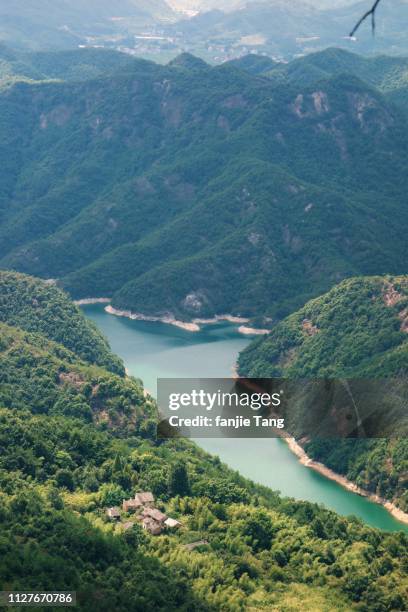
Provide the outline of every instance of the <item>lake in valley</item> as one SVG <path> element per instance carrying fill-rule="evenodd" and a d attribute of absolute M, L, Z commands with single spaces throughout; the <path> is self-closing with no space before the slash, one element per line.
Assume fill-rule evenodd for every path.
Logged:
<path fill-rule="evenodd" d="M 157 378 L 226 378 L 231 377 L 238 354 L 252 339 L 238 333 L 237 326 L 226 322 L 205 326 L 200 332 L 192 333 L 168 324 L 132 320 L 105 313 L 103 304 L 83 306 L 84 313 L 93 321 L 108 339 L 114 352 L 122 358 L 129 373 L 143 380 L 146 389 L 155 396 Z M 408 532 L 408 526 L 403 525 L 391 516 L 383 507 L 344 489 L 338 484 L 299 463 L 284 441 L 277 439 L 203 439 L 196 442 L 204 449 L 219 456 L 222 461 L 252 480 L 279 491 L 282 495 L 323 504 L 343 515 L 356 515 L 368 524 L 386 530 L 403 530 Z"/>

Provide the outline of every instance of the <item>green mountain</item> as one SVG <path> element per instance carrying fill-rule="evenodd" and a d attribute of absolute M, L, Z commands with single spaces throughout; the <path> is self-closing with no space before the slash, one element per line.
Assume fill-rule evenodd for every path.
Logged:
<path fill-rule="evenodd" d="M 382 55 L 371 57 L 364 57 L 339 48 L 333 48 L 320 52 L 311 54 L 293 61 L 288 64 L 276 64 L 270 67 L 260 56 L 248 56 L 253 58 L 252 62 L 260 68 L 258 73 L 283 83 L 295 83 L 299 85 L 312 85 L 331 77 L 345 75 L 352 75 L 381 91 L 390 101 L 401 104 L 403 108 L 407 109 L 408 71 L 408 59 L 404 57 L 393 57 Z M 243 58 L 236 61 L 236 65 L 242 69 L 250 69 L 246 67 L 247 59 Z"/>
<path fill-rule="evenodd" d="M 366 388 L 374 386 L 373 379 L 398 378 L 405 379 L 408 368 L 408 276 L 394 277 L 389 276 L 348 279 L 324 295 L 307 303 L 304 307 L 278 324 L 267 337 L 253 344 L 239 356 L 239 371 L 241 375 L 254 377 L 325 378 L 367 379 Z M 371 427 L 377 439 L 333 439 L 317 440 L 302 436 L 303 420 L 307 422 L 308 414 L 297 414 L 298 436 L 309 455 L 368 490 L 393 501 L 406 511 L 408 507 L 407 481 L 408 445 L 402 429 L 389 435 L 388 440 L 380 438 L 387 434 L 388 410 L 392 410 L 398 382 L 380 385 L 378 392 L 383 404 L 382 416 Z M 374 401 L 366 394 L 361 416 L 369 415 Z"/>
<path fill-rule="evenodd" d="M 112 296 L 114 307 L 152 314 L 171 313 L 183 319 L 227 313 L 270 318 L 282 317 L 346 277 L 362 274 L 403 273 L 407 254 L 404 162 L 407 151 L 407 122 L 404 112 L 388 102 L 380 92 L 353 75 L 333 74 L 315 84 L 282 83 L 253 75 L 230 65 L 211 67 L 186 54 L 167 67 L 136 60 L 111 76 L 82 82 L 17 83 L 0 94 L 0 158 L 4 168 L 0 181 L 0 254 L 2 267 L 55 279 L 76 298 Z"/>
<path fill-rule="evenodd" d="M 240 355 L 240 371 L 247 376 L 287 376 L 291 378 L 314 377 L 341 377 L 348 378 L 367 377 L 378 378 L 402 374 L 408 372 L 408 310 L 408 276 L 396 277 L 365 277 L 346 280 L 324 295 L 309 302 L 302 308 L 278 324 L 267 337 L 251 345 Z"/>
<path fill-rule="evenodd" d="M 6 323 L 0 323 L 0 440 L 1 534 L 0 583 L 3 589 L 76 590 L 79 610 L 184 610 L 213 611 L 309 609 L 342 611 L 351 609 L 402 610 L 406 607 L 408 537 L 403 533 L 386 534 L 365 526 L 356 519 L 345 519 L 315 504 L 280 498 L 276 493 L 247 481 L 186 440 L 155 441 L 156 406 L 137 380 L 110 372 L 80 359 L 67 345 L 75 347 L 79 313 L 56 288 L 39 309 L 44 283 L 16 274 L 11 282 L 1 285 L 1 298 L 14 296 L 14 303 L 25 302 L 28 284 L 31 288 L 32 302 L 11 321 L 10 307 Z M 142 490 L 154 492 L 157 507 L 183 524 L 179 531 L 153 536 L 142 530 L 134 515 L 123 513 L 117 524 L 108 520 L 105 510 Z M 61 310 L 68 324 L 63 345 L 51 340 L 49 314 L 61 321 Z M 26 331 L 33 320 L 37 322 L 35 331 Z M 202 546 L 188 546 L 204 540 Z"/>
<path fill-rule="evenodd" d="M 114 73 L 133 63 L 131 56 L 108 50 L 82 49 L 73 51 L 45 52 L 30 53 L 12 50 L 0 44 L 0 87 L 8 87 L 17 81 L 74 80 L 86 80 Z"/>
<path fill-rule="evenodd" d="M 120 359 L 111 353 L 108 344 L 92 322 L 85 319 L 80 311 L 67 297 L 62 291 L 49 283 L 20 274 L 0 271 L 0 322 L 7 325 L 14 326 L 26 331 L 40 334 L 49 340 L 59 343 L 84 361 L 102 366 L 118 374 L 124 374 L 124 367 Z"/>

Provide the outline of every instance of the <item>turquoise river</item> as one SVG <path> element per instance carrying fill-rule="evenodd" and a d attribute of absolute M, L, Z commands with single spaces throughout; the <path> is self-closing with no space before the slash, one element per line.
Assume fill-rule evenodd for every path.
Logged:
<path fill-rule="evenodd" d="M 101 304 L 82 307 L 85 314 L 94 321 L 103 334 L 107 337 L 114 352 L 122 358 L 130 374 L 142 379 L 147 390 L 155 396 L 157 377 L 195 378 L 219 378 L 231 376 L 238 354 L 251 339 L 238 333 L 236 326 L 226 323 L 205 326 L 200 332 L 192 333 L 171 325 L 132 320 L 107 314 Z M 355 515 L 370 525 L 386 530 L 403 530 L 408 532 L 408 528 L 397 521 L 381 506 L 343 488 L 336 483 L 300 464 L 284 442 L 276 439 L 206 439 L 198 441 L 200 445 L 208 451 L 219 456 L 221 460 L 246 477 L 281 492 L 285 496 L 321 503 L 343 515 Z"/>

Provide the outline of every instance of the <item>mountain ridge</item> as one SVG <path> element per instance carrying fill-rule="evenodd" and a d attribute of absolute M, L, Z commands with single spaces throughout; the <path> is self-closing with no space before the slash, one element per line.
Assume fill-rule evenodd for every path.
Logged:
<path fill-rule="evenodd" d="M 389 103 L 382 93 L 353 76 L 333 75 L 325 80 L 303 86 L 275 83 L 267 78 L 249 75 L 233 66 L 189 68 L 188 64 L 163 67 L 137 59 L 115 76 L 74 83 L 17 84 L 0 95 L 3 116 L 17 116 L 26 135 L 22 139 L 6 121 L 0 128 L 4 140 L 0 154 L 9 171 L 0 190 L 1 217 L 0 252 L 2 266 L 55 279 L 76 298 L 112 296 L 114 307 L 155 315 L 166 311 L 182 319 L 225 313 L 272 318 L 286 314 L 345 277 L 361 274 L 402 273 L 406 249 L 402 162 L 406 148 L 407 121 L 403 110 Z M 268 287 L 262 292 L 254 279 L 268 270 Z M 245 287 L 238 299 L 233 289 L 238 281 Z M 67 150 L 71 152 L 68 167 L 62 166 Z M 276 228 L 272 238 L 266 227 Z M 291 269 L 292 284 L 285 269 Z"/>

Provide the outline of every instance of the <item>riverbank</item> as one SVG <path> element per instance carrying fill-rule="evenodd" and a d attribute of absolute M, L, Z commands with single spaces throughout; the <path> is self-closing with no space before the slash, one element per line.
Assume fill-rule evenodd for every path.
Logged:
<path fill-rule="evenodd" d="M 74 301 L 74 302 L 77 306 L 81 306 L 88 305 L 110 303 L 111 299 L 109 298 L 105 298 L 101 297 L 103 298 L 87 298 L 79 300 Z"/>
<path fill-rule="evenodd" d="M 175 319 L 169 316 L 167 317 L 160 317 L 148 316 L 138 313 L 133 313 L 130 311 L 124 310 L 120 310 L 116 309 L 109 304 L 104 310 L 108 313 L 116 316 L 128 318 L 132 320 L 136 320 L 154 322 L 159 322 L 176 326 L 183 329 L 187 331 L 194 332 L 200 331 L 200 327 L 194 323 L 188 323 L 181 321 Z"/>
<path fill-rule="evenodd" d="M 319 473 L 325 477 L 339 484 L 348 491 L 355 493 L 372 501 L 382 506 L 396 519 L 402 523 L 408 525 L 408 514 L 403 511 L 391 502 L 358 486 L 354 483 L 350 481 L 345 477 L 336 473 L 325 465 L 310 458 L 305 451 L 294 438 L 281 436 L 288 445 L 290 449 L 298 458 L 301 464 Z"/>
<path fill-rule="evenodd" d="M 245 335 L 265 335 L 270 333 L 270 331 L 271 330 L 254 328 L 246 326 L 243 325 L 238 328 L 238 332 Z"/>
<path fill-rule="evenodd" d="M 190 332 L 200 332 L 202 325 L 210 325 L 225 321 L 235 324 L 241 324 L 237 331 L 244 335 L 266 335 L 271 330 L 266 330 L 248 327 L 243 324 L 250 322 L 249 319 L 235 316 L 227 314 L 223 315 L 218 315 L 209 319 L 202 319 L 198 318 L 194 319 L 190 322 L 186 322 L 178 320 L 170 316 L 165 316 L 161 317 L 144 315 L 140 313 L 135 313 L 129 310 L 120 310 L 108 305 L 104 310 L 109 314 L 134 320 L 153 322 L 158 322 L 175 326 Z M 92 298 L 78 301 L 75 304 L 82 305 L 104 303 L 108 303 L 111 301 L 106 298 L 95 298 L 92 302 Z"/>

